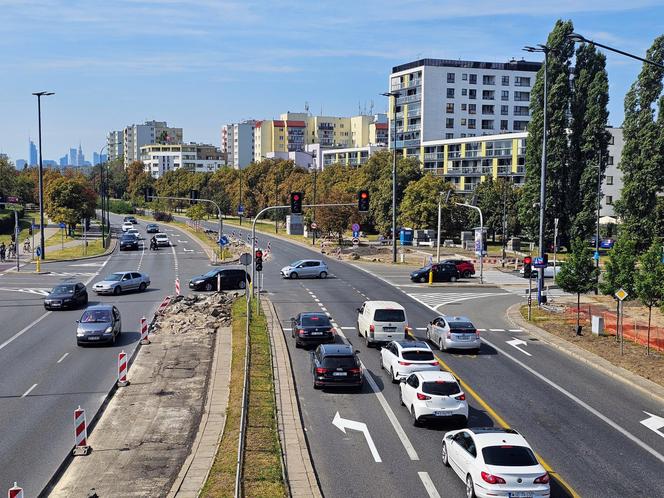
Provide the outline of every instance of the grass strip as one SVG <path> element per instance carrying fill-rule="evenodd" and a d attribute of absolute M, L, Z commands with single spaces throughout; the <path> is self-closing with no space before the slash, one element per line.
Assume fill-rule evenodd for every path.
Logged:
<path fill-rule="evenodd" d="M 97 239 L 95 240 L 89 240 L 88 243 L 87 250 L 84 250 L 83 241 L 78 245 L 67 247 L 57 250 L 51 250 L 46 252 L 46 260 L 64 260 L 74 258 L 78 258 L 86 256 L 96 256 L 104 253 L 105 249 L 102 245 L 101 239 Z M 56 247 L 55 245 L 51 247 Z"/>

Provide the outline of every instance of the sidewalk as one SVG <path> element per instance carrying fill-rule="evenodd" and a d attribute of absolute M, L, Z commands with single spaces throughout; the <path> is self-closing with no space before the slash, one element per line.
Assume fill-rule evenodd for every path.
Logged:
<path fill-rule="evenodd" d="M 289 489 L 290 495 L 295 498 L 304 497 L 323 498 L 313 466 L 306 439 L 294 382 L 291 361 L 281 325 L 272 304 L 266 297 L 262 297 L 261 302 L 266 318 L 270 337 L 273 360 L 273 370 L 277 412 L 278 430 L 283 454 L 285 481 Z"/>

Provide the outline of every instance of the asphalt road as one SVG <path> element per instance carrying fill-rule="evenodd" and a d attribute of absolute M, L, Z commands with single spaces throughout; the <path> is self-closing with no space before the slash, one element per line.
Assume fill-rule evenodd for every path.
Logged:
<path fill-rule="evenodd" d="M 499 418 L 523 434 L 559 481 L 552 485 L 552 496 L 616 497 L 639 496 L 664 496 L 664 483 L 659 477 L 664 461 L 664 436 L 640 423 L 651 414 L 664 416 L 664 406 L 646 395 L 538 341 L 505 321 L 505 308 L 524 298 L 494 286 L 464 285 L 432 288 L 425 285 L 412 285 L 397 269 L 375 265 L 359 267 L 324 257 L 331 270 L 327 280 L 281 280 L 279 268 L 299 258 L 321 258 L 321 253 L 259 233 L 258 245 L 264 249 L 270 240 L 272 253 L 264 264 L 264 285 L 284 327 L 290 327 L 289 318 L 300 311 L 327 310 L 343 334 L 358 350 L 375 388 L 368 383 L 362 393 L 312 390 L 309 352 L 295 349 L 292 340 L 288 340 L 302 413 L 314 464 L 325 496 L 464 496 L 462 482 L 440 463 L 440 441 L 447 428 L 414 428 L 406 409 L 399 405 L 398 386 L 392 385 L 386 373 L 380 370 L 378 351 L 366 348 L 355 332 L 356 310 L 365 299 L 395 300 L 405 306 L 410 323 L 419 338 L 423 338 L 425 324 L 438 313 L 466 315 L 480 328 L 484 343 L 479 355 L 435 352 L 450 369 L 475 392 L 469 398 L 471 426 L 495 425 Z M 366 423 L 382 461 L 376 463 L 362 434 L 351 430 L 344 434 L 331 423 L 337 412 L 344 418 Z M 224 231 L 242 232 L 246 241 L 246 232 L 233 227 Z"/>
<path fill-rule="evenodd" d="M 131 355 L 140 340 L 139 321 L 142 315 L 150 318 L 165 295 L 174 294 L 174 279 L 180 276 L 182 293 L 186 293 L 189 276 L 207 271 L 209 261 L 194 239 L 172 229 L 168 234 L 174 246 L 153 252 L 147 250 L 115 252 L 108 256 L 78 261 L 46 264 L 41 268 L 52 273 L 44 275 L 31 274 L 32 267 L 23 267 L 19 273 L 11 272 L 0 273 L 0 469 L 0 493 L 16 481 L 23 487 L 26 496 L 37 496 L 59 466 L 73 446 L 73 411 L 79 405 L 86 409 L 88 423 L 98 410 L 117 377 L 117 355 L 122 349 Z M 75 323 L 83 310 L 45 312 L 42 302 L 44 292 L 63 281 L 81 281 L 88 284 L 91 305 L 99 302 L 117 304 L 122 316 L 122 335 L 116 347 L 77 347 L 75 340 Z M 89 288 L 106 274 L 123 270 L 136 270 L 150 274 L 151 284 L 146 292 L 97 297 Z M 121 217 L 112 215 L 111 222 L 117 228 L 121 223 Z M 145 237 L 144 222 L 136 226 Z"/>

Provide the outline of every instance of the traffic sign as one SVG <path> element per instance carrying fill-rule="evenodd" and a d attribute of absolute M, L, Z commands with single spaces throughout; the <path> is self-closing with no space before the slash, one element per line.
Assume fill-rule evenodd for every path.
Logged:
<path fill-rule="evenodd" d="M 353 246 L 358 246 L 359 244 L 359 239 L 356 237 L 355 236 L 352 240 Z"/>
<path fill-rule="evenodd" d="M 315 229 L 314 230 L 318 228 L 318 226 L 316 222 L 312 222 L 311 225 L 311 229 Z"/>
<path fill-rule="evenodd" d="M 229 244 L 229 242 L 228 238 L 224 235 L 223 235 L 219 238 L 218 243 L 219 245 L 224 246 Z"/>
<path fill-rule="evenodd" d="M 622 288 L 620 288 L 615 294 L 616 297 L 621 301 L 623 301 L 628 295 L 627 291 L 626 291 Z"/>
<path fill-rule="evenodd" d="M 359 231 L 355 231 L 355 229 L 352 234 L 352 237 L 355 238 L 359 238 Z"/>
<path fill-rule="evenodd" d="M 39 245 L 36 249 L 36 255 L 37 257 L 41 257 L 42 251 L 41 252 L 41 248 Z"/>
<path fill-rule="evenodd" d="M 64 229 L 66 226 L 64 222 L 60 222 L 59 227 L 62 229 Z"/>
<path fill-rule="evenodd" d="M 356 223 L 355 222 L 352 226 L 353 233 L 354 232 L 359 232 L 360 228 L 360 225 Z"/>
<path fill-rule="evenodd" d="M 238 214 L 243 214 L 244 212 L 244 207 L 243 205 L 239 205 L 238 208 Z"/>
<path fill-rule="evenodd" d="M 593 257 L 593 258 L 595 261 L 599 261 L 600 257 L 599 251 L 595 251 Z"/>
<path fill-rule="evenodd" d="M 548 263 L 547 258 L 538 256 L 533 258 L 533 267 L 539 269 L 547 267 Z"/>
<path fill-rule="evenodd" d="M 249 253 L 244 253 L 240 255 L 240 264 L 247 266 L 251 264 L 252 260 L 252 255 Z"/>
<path fill-rule="evenodd" d="M 15 196 L 7 196 L 7 202 L 12 203 L 19 203 L 19 198 Z"/>

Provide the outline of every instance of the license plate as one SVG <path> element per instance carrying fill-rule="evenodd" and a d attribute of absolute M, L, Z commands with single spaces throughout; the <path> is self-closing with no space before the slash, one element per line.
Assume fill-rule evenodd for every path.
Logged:
<path fill-rule="evenodd" d="M 534 494 L 527 492 L 511 492 L 507 494 L 509 498 L 532 498 Z"/>
<path fill-rule="evenodd" d="M 314 335 L 319 336 L 323 334 L 322 332 L 310 332 L 311 335 Z"/>
<path fill-rule="evenodd" d="M 54 307 L 57 307 L 61 306 L 61 303 L 57 302 L 52 302 L 50 305 Z"/>
<path fill-rule="evenodd" d="M 99 337 L 97 336 L 89 336 L 87 339 L 91 341 L 94 341 L 99 340 Z"/>
<path fill-rule="evenodd" d="M 434 416 L 447 416 L 449 415 L 448 412 L 442 411 L 434 411 Z"/>
<path fill-rule="evenodd" d="M 396 331 L 396 327 L 383 327 L 383 331 L 386 332 L 394 332 Z"/>
<path fill-rule="evenodd" d="M 333 376 L 347 376 L 347 372 L 333 372 Z"/>

